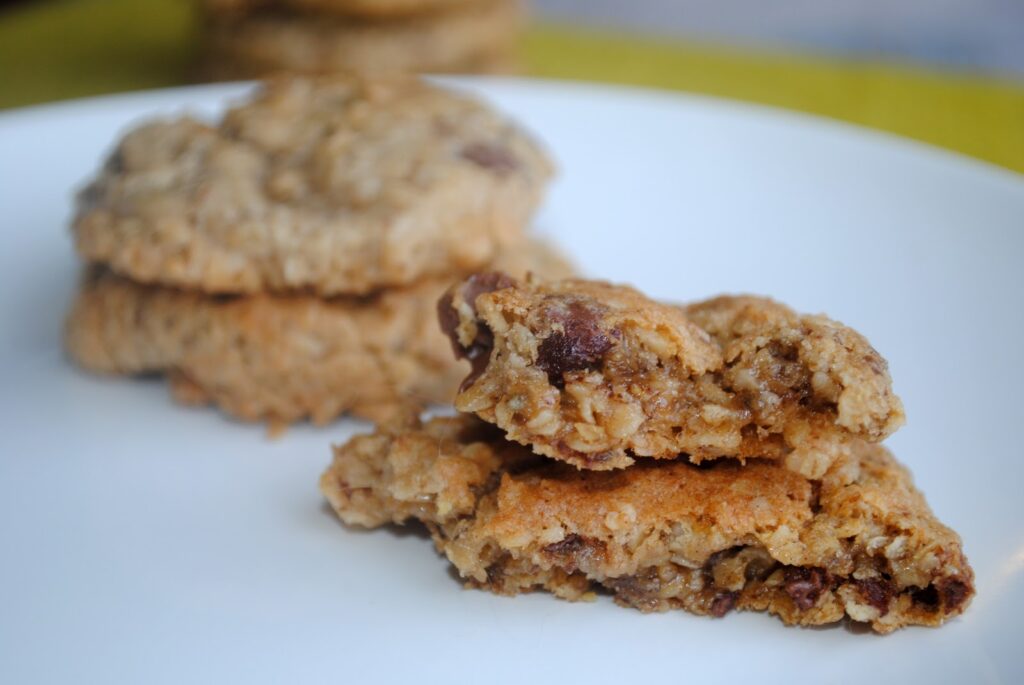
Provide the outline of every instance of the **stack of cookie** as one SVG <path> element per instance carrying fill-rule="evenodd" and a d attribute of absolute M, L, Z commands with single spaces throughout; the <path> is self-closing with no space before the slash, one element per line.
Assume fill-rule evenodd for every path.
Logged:
<path fill-rule="evenodd" d="M 347 70 L 402 71 L 428 73 L 507 73 L 517 70 L 517 43 L 526 18 L 523 0 L 204 0 L 205 28 L 201 75 L 214 81 L 261 77 L 276 71 L 323 73 Z"/>
<path fill-rule="evenodd" d="M 394 422 L 336 449 L 333 463 L 321 479 L 321 489 L 344 522 L 365 526 L 419 519 L 468 585 L 510 595 L 540 587 L 566 599 L 585 599 L 601 588 L 621 604 L 649 612 L 675 608 L 719 618 L 734 609 L 768 611 L 790 624 L 817 625 L 849 618 L 884 634 L 908 624 L 937 625 L 962 612 L 973 594 L 973 576 L 956 534 L 936 520 L 907 472 L 879 442 L 899 427 L 904 417 L 884 361 L 860 334 L 823 316 L 803 316 L 770 300 L 752 297 L 722 297 L 680 308 L 653 301 L 631 288 L 581 280 L 518 279 L 494 272 L 476 275 L 453 287 L 439 303 L 440 320 L 457 353 L 473 366 L 455 401 L 458 417 Z"/>
<path fill-rule="evenodd" d="M 240 419 L 289 422 L 307 418 L 323 423 L 345 412 L 380 419 L 407 405 L 451 401 L 461 372 L 434 320 L 436 300 L 453 281 L 487 264 L 517 273 L 568 274 L 568 267 L 554 251 L 528 237 L 526 229 L 553 170 L 546 155 L 530 137 L 485 105 L 409 77 L 332 77 L 281 78 L 264 84 L 250 100 L 230 110 L 216 126 L 188 118 L 146 124 L 128 133 L 81 196 L 73 227 L 77 248 L 89 267 L 66 328 L 66 344 L 72 358 L 89 370 L 114 374 L 167 373 L 175 396 L 186 403 L 214 403 Z"/>

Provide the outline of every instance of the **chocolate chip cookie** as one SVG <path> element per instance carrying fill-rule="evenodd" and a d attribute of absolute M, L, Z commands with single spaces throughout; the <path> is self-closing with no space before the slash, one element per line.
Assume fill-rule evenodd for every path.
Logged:
<path fill-rule="evenodd" d="M 297 9 L 327 13 L 336 13 L 371 18 L 393 18 L 401 16 L 421 15 L 457 7 L 466 7 L 476 4 L 482 4 L 488 0 L 286 0 L 286 2 Z"/>
<path fill-rule="evenodd" d="M 238 419 L 290 422 L 307 418 L 322 424 L 344 413 L 380 420 L 408 406 L 450 402 L 465 368 L 452 359 L 447 338 L 436 328 L 435 303 L 453 278 L 437 277 L 370 295 L 323 298 L 307 294 L 269 294 L 214 296 L 162 286 L 139 284 L 98 266 L 86 278 L 66 324 L 66 346 L 72 359 L 90 371 L 112 374 L 167 373 L 174 396 L 185 403 L 213 403 Z M 569 266 L 555 250 L 537 241 L 506 249 L 495 262 L 517 274 L 532 271 L 553 276 L 570 274 Z"/>
<path fill-rule="evenodd" d="M 136 281 L 218 293 L 293 292 L 299 290 L 324 296 L 368 294 L 385 287 L 406 286 L 425 278 L 469 271 L 491 261 L 507 246 L 519 240 L 541 198 L 553 168 L 546 155 L 528 135 L 486 105 L 410 76 L 334 76 L 272 79 L 213 126 L 189 118 L 145 124 L 124 137 L 94 180 L 80 193 L 73 230 L 80 256 Z"/>
<path fill-rule="evenodd" d="M 439 303 L 440 322 L 451 338 L 456 355 L 470 360 L 473 366 L 454 403 L 458 410 L 475 414 L 507 432 L 508 437 L 544 455 L 590 470 L 622 468 L 643 457 L 674 459 L 683 452 L 694 463 L 720 457 L 782 459 L 788 467 L 808 477 L 817 478 L 846 452 L 852 439 L 880 441 L 903 424 L 902 404 L 894 393 L 885 361 L 858 332 L 822 316 L 802 316 L 771 300 L 753 297 L 723 297 L 682 308 L 655 302 L 631 288 L 593 281 L 521 281 L 492 272 L 478 274 L 453 287 Z"/>
<path fill-rule="evenodd" d="M 963 612 L 974 593 L 972 571 L 963 554 L 959 537 L 935 518 L 907 472 L 884 447 L 858 441 L 818 479 L 807 479 L 773 461 L 759 460 L 742 465 L 732 458 L 698 466 L 683 460 L 641 462 L 627 469 L 601 472 L 581 470 L 536 456 L 475 417 L 461 416 L 387 427 L 336 448 L 332 465 L 321 478 L 321 489 L 339 516 L 348 524 L 371 527 L 417 519 L 427 525 L 435 542 L 469 585 L 509 595 L 541 588 L 569 600 L 589 598 L 598 586 L 612 593 L 617 603 L 646 611 L 680 610 L 720 617 L 733 610 L 768 611 L 789 624 L 816 625 L 832 623 L 847 617 L 884 634 L 906 625 L 936 626 Z"/>

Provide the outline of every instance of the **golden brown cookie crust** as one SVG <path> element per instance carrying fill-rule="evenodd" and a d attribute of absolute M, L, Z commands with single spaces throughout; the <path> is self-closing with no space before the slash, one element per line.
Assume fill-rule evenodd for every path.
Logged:
<path fill-rule="evenodd" d="M 241 76 L 261 76 L 281 70 L 312 74 L 351 70 L 367 72 L 390 72 L 443 73 L 462 71 L 489 58 L 514 54 L 525 19 L 524 4 L 519 0 L 486 0 L 440 12 L 384 22 L 270 11 L 260 11 L 240 17 L 211 20 L 206 28 L 204 61 L 207 72 L 227 70 Z"/>
<path fill-rule="evenodd" d="M 627 467 L 638 457 L 669 458 L 685 453 L 695 462 L 721 457 L 785 459 L 790 467 L 809 477 L 817 477 L 842 455 L 850 438 L 880 441 L 903 423 L 902 405 L 893 392 L 885 360 L 856 331 L 821 316 L 801 316 L 767 298 L 724 297 L 682 308 L 652 301 L 630 287 L 583 280 L 521 282 L 492 274 L 476 275 L 453 287 L 440 306 L 442 327 L 449 332 L 457 355 L 470 358 L 474 367 L 455 400 L 457 410 L 474 413 L 541 454 L 591 470 Z"/>
<path fill-rule="evenodd" d="M 473 417 L 462 416 L 389 427 L 336 448 L 333 463 L 320 480 L 323 493 L 345 523 L 370 527 L 413 519 L 426 523 L 436 543 L 470 585 L 509 595 L 540 588 L 567 599 L 584 599 L 599 585 L 613 593 L 618 603 L 645 611 L 682 610 L 718 617 L 733 609 L 768 611 L 790 624 L 823 625 L 848 617 L 884 634 L 906 625 L 937 625 L 963 612 L 973 594 L 973 573 L 964 556 L 958 536 L 935 518 L 905 469 L 881 446 L 859 442 L 819 480 L 809 480 L 773 461 L 754 461 L 742 466 L 732 459 L 698 467 L 684 460 L 643 462 L 628 469 L 602 472 L 583 471 L 537 457 Z"/>
<path fill-rule="evenodd" d="M 188 119 L 147 124 L 126 135 L 96 179 L 81 193 L 73 229 L 80 256 L 137 281 L 222 293 L 311 291 L 321 295 L 366 294 L 381 288 L 408 285 L 425 277 L 471 271 L 520 239 L 553 170 L 546 156 L 530 138 L 487 106 L 412 78 L 336 76 L 313 78 L 280 78 L 266 83 L 250 101 L 232 109 L 215 127 Z"/>
<path fill-rule="evenodd" d="M 250 421 L 291 422 L 308 418 L 322 424 L 344 413 L 381 420 L 410 406 L 449 402 L 465 369 L 452 361 L 449 343 L 436 327 L 435 303 L 451 279 L 437 278 L 367 297 L 322 298 L 304 294 L 286 295 L 214 296 L 164 287 L 138 284 L 98 267 L 88 275 L 66 324 L 66 346 L 71 357 L 81 366 L 95 372 L 114 374 L 167 373 L 175 399 L 186 404 L 214 404 L 235 417 Z M 567 274 L 570 269 L 557 252 L 537 241 L 506 251 L 497 261 L 516 272 Z"/>

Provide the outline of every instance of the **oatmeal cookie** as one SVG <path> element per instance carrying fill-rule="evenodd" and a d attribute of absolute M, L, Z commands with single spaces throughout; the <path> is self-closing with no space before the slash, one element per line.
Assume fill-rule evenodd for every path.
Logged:
<path fill-rule="evenodd" d="M 452 278 L 432 278 L 404 288 L 386 290 L 372 296 L 323 298 L 305 294 L 280 295 L 214 296 L 166 287 L 139 284 L 99 267 L 89 272 L 66 324 L 66 347 L 73 360 L 90 371 L 113 374 L 167 373 L 175 398 L 185 403 L 213 403 L 238 419 L 290 422 L 308 418 L 322 424 L 345 412 L 381 420 L 397 410 L 430 402 L 449 403 L 465 370 L 453 362 L 447 339 L 436 329 L 435 303 Z M 537 241 L 505 252 L 497 261 L 517 273 L 569 274 L 570 269 L 557 252 Z"/>
<path fill-rule="evenodd" d="M 207 73 L 226 70 L 238 77 L 258 77 L 281 70 L 305 73 L 325 73 L 343 70 L 380 71 L 405 71 L 423 73 L 455 72 L 464 70 L 488 57 L 513 54 L 525 20 L 522 0 L 486 0 L 446 11 L 383 22 L 269 10 L 259 11 L 236 18 L 211 19 L 206 26 L 204 63 Z"/>
<path fill-rule="evenodd" d="M 468 358 L 474 366 L 455 400 L 457 410 L 474 413 L 541 454 L 592 470 L 626 467 L 637 457 L 674 458 L 685 452 L 694 463 L 717 457 L 783 458 L 789 467 L 808 477 L 819 477 L 855 437 L 879 442 L 903 423 L 903 408 L 892 389 L 886 362 L 859 333 L 822 316 L 802 316 L 770 300 L 752 297 L 723 297 L 682 308 L 652 301 L 632 288 L 585 280 L 521 282 L 499 273 L 480 273 L 453 287 L 438 305 L 442 328 L 450 335 L 457 356 Z"/>
<path fill-rule="evenodd" d="M 368 18 L 389 19 L 413 15 L 420 15 L 458 7 L 463 7 L 475 4 L 482 4 L 488 0 L 285 0 L 286 4 L 298 9 L 314 12 L 335 13 Z"/>
<path fill-rule="evenodd" d="M 514 75 L 523 73 L 523 63 L 515 53 L 497 51 L 495 52 L 472 57 L 464 61 L 449 65 L 444 68 L 433 69 L 430 73 L 439 74 L 488 75 Z M 196 73 L 197 79 L 202 82 L 251 80 L 261 78 L 280 70 L 266 68 L 262 65 L 248 63 L 243 60 L 205 60 L 200 64 Z M 329 69 L 312 73 L 328 73 L 333 70 Z"/>
<path fill-rule="evenodd" d="M 770 611 L 788 624 L 815 625 L 832 623 L 848 617 L 884 634 L 906 625 L 936 626 L 963 612 L 974 593 L 972 571 L 963 554 L 959 537 L 935 518 L 907 472 L 884 447 L 860 441 L 819 480 L 809 480 L 773 461 L 759 460 L 743 466 L 731 459 L 698 466 L 684 460 L 646 461 L 624 470 L 599 472 L 582 470 L 538 457 L 474 417 L 460 416 L 385 428 L 335 449 L 333 463 L 321 478 L 321 490 L 345 523 L 369 527 L 418 519 L 427 525 L 435 542 L 469 585 L 508 595 L 542 588 L 570 601 L 589 597 L 596 587 L 610 591 L 618 603 L 645 611 L 681 610 L 718 617 L 732 610 Z"/>
<path fill-rule="evenodd" d="M 485 105 L 411 77 L 338 76 L 281 78 L 267 82 L 249 102 L 231 109 L 215 127 L 188 118 L 144 125 L 125 136 L 96 179 L 81 192 L 73 228 L 79 255 L 134 280 L 219 293 L 283 292 L 301 289 L 321 295 L 366 294 L 381 288 L 408 285 L 426 277 L 469 271 L 492 260 L 502 249 L 520 239 L 553 170 L 543 151 L 525 134 Z"/>

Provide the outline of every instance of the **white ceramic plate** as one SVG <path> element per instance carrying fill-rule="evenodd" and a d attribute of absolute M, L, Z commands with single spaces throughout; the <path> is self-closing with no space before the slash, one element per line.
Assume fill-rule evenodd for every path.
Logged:
<path fill-rule="evenodd" d="M 1021 636 L 1024 625 L 1024 457 L 1021 453 L 1024 317 L 1024 180 L 1019 176 L 923 146 L 798 115 L 693 97 L 621 89 L 524 81 L 461 81 L 521 119 L 550 145 L 563 170 L 538 221 L 593 274 L 634 283 L 657 296 L 685 301 L 728 290 L 771 294 L 805 311 L 824 311 L 862 330 L 888 359 L 910 420 L 890 445 L 909 464 L 939 517 L 960 532 L 977 574 L 978 596 L 965 616 L 940 629 L 907 629 L 884 638 L 843 629 L 794 629 L 763 615 L 737 613 L 716 621 L 679 612 L 647 616 L 607 600 L 573 605 L 540 593 L 511 599 L 463 589 L 423 536 L 344 530 L 324 506 L 315 483 L 329 460 L 329 446 L 368 426 L 345 420 L 320 430 L 301 426 L 270 442 L 260 427 L 232 422 L 214 411 L 176 407 L 160 380 L 103 380 L 78 372 L 62 358 L 59 331 L 78 271 L 67 231 L 72 192 L 96 166 L 120 130 L 141 117 L 190 109 L 210 114 L 244 89 L 237 86 L 175 90 L 86 101 L 0 114 L 0 682 L 190 683 L 397 680 L 404 682 L 775 682 L 1024 682 Z"/>

